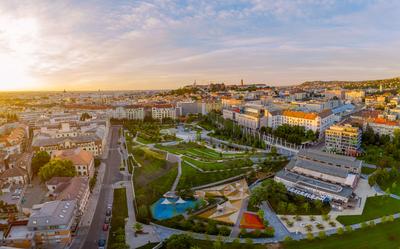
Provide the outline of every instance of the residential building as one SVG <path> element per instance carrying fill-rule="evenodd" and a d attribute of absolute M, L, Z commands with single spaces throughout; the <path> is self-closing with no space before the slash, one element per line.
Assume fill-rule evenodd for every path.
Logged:
<path fill-rule="evenodd" d="M 86 136 L 68 137 L 54 138 L 34 139 L 32 143 L 32 147 L 35 152 L 40 151 L 45 151 L 52 155 L 53 151 L 60 150 L 76 148 L 81 148 L 86 151 L 93 153 L 94 156 L 100 156 L 103 151 L 103 142 L 101 138 L 96 135 L 84 135 Z"/>
<path fill-rule="evenodd" d="M 75 167 L 78 176 L 87 176 L 92 177 L 94 173 L 94 158 L 92 153 L 88 151 L 86 151 L 81 148 L 77 148 L 73 149 L 63 150 L 54 151 L 52 154 L 52 159 L 70 160 L 73 164 Z"/>
<path fill-rule="evenodd" d="M 326 96 L 324 97 L 331 99 L 336 97 L 338 99 L 345 99 L 345 91 L 341 89 L 333 89 L 331 90 L 326 90 L 322 93 Z"/>
<path fill-rule="evenodd" d="M 25 185 L 28 181 L 28 174 L 26 170 L 17 166 L 18 167 L 9 168 L 2 172 L 0 176 L 0 181 L 4 184 L 8 184 Z"/>
<path fill-rule="evenodd" d="M 2 231 L 0 231 L 0 235 L 2 239 L 0 243 L 1 244 L 0 248 L 8 249 L 17 248 L 25 248 L 27 249 L 36 248 L 36 244 L 34 238 L 35 233 L 29 230 L 27 226 L 28 220 L 18 220 L 14 221 L 9 221 L 8 224 L 1 224 Z"/>
<path fill-rule="evenodd" d="M 22 152 L 23 150 L 23 144 L 28 135 L 27 128 L 28 127 L 21 125 L 17 125 L 19 126 L 15 128 L 11 128 L 11 130 L 9 133 L 1 135 L 0 138 L 0 151 L 3 151 L 10 155 L 14 154 L 18 154 Z"/>
<path fill-rule="evenodd" d="M 365 130 L 367 126 L 371 127 L 374 131 L 376 133 L 380 135 L 388 135 L 393 138 L 395 131 L 400 129 L 400 123 L 396 121 L 390 121 L 384 118 L 378 117 L 377 118 L 373 118 L 369 119 L 365 122 L 364 123 L 364 130 Z"/>
<path fill-rule="evenodd" d="M 46 181 L 46 185 L 49 190 L 49 194 L 53 199 L 62 201 L 73 200 L 77 200 L 77 209 L 80 215 L 85 211 L 90 194 L 89 179 L 85 177 L 54 177 L 47 182 Z"/>
<path fill-rule="evenodd" d="M 244 100 L 240 99 L 230 98 L 222 98 L 221 102 L 222 104 L 222 108 L 239 107 L 243 105 L 244 104 Z"/>
<path fill-rule="evenodd" d="M 357 127 L 353 127 L 348 124 L 344 125 L 334 125 L 330 127 L 325 132 L 325 148 L 327 152 L 347 155 L 352 156 L 358 156 L 361 152 L 361 138 L 362 134 L 361 130 Z"/>
<path fill-rule="evenodd" d="M 363 90 L 350 90 L 345 92 L 345 99 L 350 101 L 353 102 L 357 103 L 362 102 L 362 101 L 365 96 L 365 91 Z"/>
<path fill-rule="evenodd" d="M 163 105 L 156 105 L 152 107 L 152 118 L 161 120 L 165 118 L 177 119 L 177 111 L 175 107 L 173 105 L 169 104 L 165 104 Z"/>
<path fill-rule="evenodd" d="M 132 120 L 144 120 L 145 114 L 144 108 L 141 106 L 133 105 L 129 105 L 131 106 L 125 106 L 126 116 L 127 119 Z"/>
<path fill-rule="evenodd" d="M 55 201 L 47 202 L 34 206 L 27 225 L 29 231 L 33 231 L 35 234 L 35 241 L 38 246 L 45 245 L 53 245 L 66 246 L 71 243 L 71 230 L 73 229 L 75 221 L 76 204 L 76 200 L 60 201 Z"/>
<path fill-rule="evenodd" d="M 298 126 L 304 126 L 306 130 L 311 130 L 315 132 L 319 132 L 321 137 L 324 135 L 324 131 L 333 124 L 334 120 L 334 116 L 331 110 L 327 109 L 319 113 L 311 112 L 294 111 L 288 110 L 283 111 L 282 115 L 281 124 L 287 124 L 293 126 L 297 125 Z"/>

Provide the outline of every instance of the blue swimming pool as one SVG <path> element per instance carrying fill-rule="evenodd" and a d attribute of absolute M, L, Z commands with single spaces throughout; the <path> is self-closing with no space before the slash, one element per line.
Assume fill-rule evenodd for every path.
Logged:
<path fill-rule="evenodd" d="M 171 218 L 178 215 L 185 213 L 187 209 L 192 208 L 194 208 L 199 201 L 200 200 L 186 200 L 185 203 L 177 203 L 175 202 L 179 199 L 161 198 L 151 206 L 151 210 L 153 218 L 158 220 L 162 220 Z M 165 199 L 166 201 L 167 199 L 169 204 L 165 204 Z"/>

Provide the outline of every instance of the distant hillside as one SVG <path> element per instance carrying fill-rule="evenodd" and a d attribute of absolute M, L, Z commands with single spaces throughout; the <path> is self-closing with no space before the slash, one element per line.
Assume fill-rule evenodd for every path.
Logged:
<path fill-rule="evenodd" d="M 340 87 L 348 89 L 359 88 L 379 88 L 381 84 L 384 88 L 399 88 L 400 86 L 400 77 L 395 77 L 397 78 L 385 79 L 374 80 L 356 81 L 310 81 L 302 83 L 300 86 L 305 88 L 322 87 L 330 88 L 333 87 Z"/>

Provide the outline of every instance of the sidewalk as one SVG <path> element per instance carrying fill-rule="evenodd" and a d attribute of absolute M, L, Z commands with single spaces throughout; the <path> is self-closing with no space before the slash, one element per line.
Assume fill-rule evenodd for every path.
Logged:
<path fill-rule="evenodd" d="M 89 229 L 95 213 L 97 207 L 98 201 L 100 194 L 101 187 L 104 177 L 106 166 L 106 164 L 102 162 L 98 168 L 98 172 L 96 184 L 92 192 L 89 197 L 88 202 L 84 214 L 83 214 L 79 223 L 79 229 L 76 236 L 71 243 L 70 248 L 80 248 L 84 243 L 86 239 L 87 233 Z"/>
<path fill-rule="evenodd" d="M 131 248 L 135 248 L 140 247 L 149 243 L 150 242 L 160 242 L 156 232 L 152 225 L 148 225 L 143 224 L 143 230 L 145 234 L 142 234 L 135 236 L 134 226 L 136 223 L 136 215 L 134 203 L 134 198 L 135 194 L 134 191 L 134 187 L 132 179 L 134 172 L 134 170 L 132 175 L 129 173 L 127 165 L 125 165 L 124 179 L 125 181 L 118 183 L 124 185 L 126 189 L 128 213 L 128 218 L 125 224 L 125 237 L 126 242 Z M 128 157 L 128 153 L 124 147 L 121 147 L 122 149 L 123 158 Z M 125 138 L 122 139 L 125 140 Z"/>

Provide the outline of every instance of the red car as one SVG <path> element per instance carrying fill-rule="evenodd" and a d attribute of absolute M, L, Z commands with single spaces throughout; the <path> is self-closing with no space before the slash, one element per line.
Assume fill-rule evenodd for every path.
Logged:
<path fill-rule="evenodd" d="M 108 231 L 109 227 L 109 224 L 103 224 L 103 231 Z"/>

